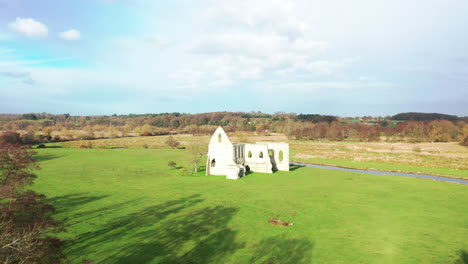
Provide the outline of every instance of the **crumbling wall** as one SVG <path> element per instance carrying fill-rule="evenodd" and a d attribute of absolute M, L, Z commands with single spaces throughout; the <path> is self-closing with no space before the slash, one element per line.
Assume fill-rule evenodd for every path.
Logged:
<path fill-rule="evenodd" d="M 215 132 L 212 137 L 210 141 L 207 157 L 207 164 L 206 175 L 225 175 L 228 173 L 227 168 L 231 165 L 235 165 L 233 158 L 233 145 L 226 134 L 223 129 L 219 127 Z"/>
<path fill-rule="evenodd" d="M 249 167 L 251 171 L 256 172 L 268 173 L 272 173 L 273 166 L 268 155 L 268 148 L 266 144 L 245 144 L 245 150 L 246 156 L 245 161 L 245 165 Z"/>
<path fill-rule="evenodd" d="M 267 144 L 268 149 L 273 150 L 274 156 L 274 160 L 276 167 L 279 171 L 289 171 L 289 144 L 284 142 L 268 142 L 266 143 L 262 142 L 257 144 Z"/>

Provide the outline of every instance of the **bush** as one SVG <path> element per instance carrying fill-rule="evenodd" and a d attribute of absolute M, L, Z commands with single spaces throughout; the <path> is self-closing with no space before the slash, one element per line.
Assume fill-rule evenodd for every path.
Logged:
<path fill-rule="evenodd" d="M 6 132 L 2 133 L 0 137 L 0 141 L 4 142 L 5 143 L 14 145 L 19 144 L 21 144 L 21 138 L 19 133 L 10 131 L 11 132 Z"/>
<path fill-rule="evenodd" d="M 166 144 L 171 147 L 175 148 L 179 146 L 180 144 L 180 142 L 179 142 L 171 136 L 169 136 L 165 143 Z"/>
<path fill-rule="evenodd" d="M 184 146 L 178 146 L 177 149 L 186 149 L 186 147 Z"/>
<path fill-rule="evenodd" d="M 38 148 L 45 148 L 47 147 L 43 144 L 41 144 L 36 147 Z"/>
<path fill-rule="evenodd" d="M 169 161 L 167 165 L 172 168 L 175 168 L 176 164 L 174 161 Z"/>
<path fill-rule="evenodd" d="M 34 132 L 27 132 L 27 133 L 21 136 L 21 140 L 23 144 L 31 145 L 35 144 L 40 143 L 38 139 L 35 135 Z"/>
<path fill-rule="evenodd" d="M 144 144 L 143 147 L 144 149 L 148 149 L 148 144 Z"/>
<path fill-rule="evenodd" d="M 145 131 L 141 133 L 141 136 L 152 136 L 152 133 L 148 132 L 149 131 Z"/>
<path fill-rule="evenodd" d="M 468 136 L 465 136 L 460 143 L 462 146 L 468 146 Z"/>

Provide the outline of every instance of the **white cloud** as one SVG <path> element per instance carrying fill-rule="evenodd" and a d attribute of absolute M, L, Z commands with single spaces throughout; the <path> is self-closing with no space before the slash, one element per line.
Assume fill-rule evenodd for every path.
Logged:
<path fill-rule="evenodd" d="M 80 31 L 74 29 L 70 29 L 70 30 L 65 31 L 59 34 L 61 35 L 59 35 L 62 39 L 69 40 L 79 40 L 81 38 L 81 34 Z"/>
<path fill-rule="evenodd" d="M 195 66 L 190 63 L 180 69 L 181 72 L 191 71 L 195 70 L 204 72 L 203 78 L 198 78 L 199 85 L 228 86 L 244 81 L 255 80 L 259 81 L 274 78 L 287 78 L 294 79 L 300 74 L 311 74 L 325 76 L 332 76 L 346 68 L 355 61 L 347 58 L 325 59 L 329 48 L 328 42 L 313 35 L 310 30 L 311 26 L 310 22 L 300 15 L 296 0 L 241 0 L 229 2 L 209 1 L 210 5 L 202 12 L 203 16 L 204 29 L 202 37 L 197 38 L 189 44 L 188 51 L 202 59 Z M 197 86 L 193 83 L 191 79 L 191 86 Z"/>
<path fill-rule="evenodd" d="M 31 18 L 22 18 L 18 17 L 14 22 L 9 23 L 9 27 L 11 30 L 26 36 L 29 37 L 46 37 L 48 34 L 48 30 L 47 26 L 42 23 Z"/>
<path fill-rule="evenodd" d="M 211 7 L 207 9 L 206 16 L 211 20 L 216 20 L 217 24 L 224 28 L 236 27 L 245 30 L 253 29 L 265 32 L 272 32 L 293 38 L 301 36 L 310 28 L 304 20 L 297 16 L 297 10 L 296 1 L 288 0 L 240 0 L 227 2 L 213 1 Z"/>

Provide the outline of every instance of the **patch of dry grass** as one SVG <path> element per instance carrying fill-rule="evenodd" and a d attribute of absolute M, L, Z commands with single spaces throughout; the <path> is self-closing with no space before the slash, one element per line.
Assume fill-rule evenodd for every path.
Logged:
<path fill-rule="evenodd" d="M 420 143 L 416 144 L 406 143 L 361 142 L 318 142 L 292 141 L 291 146 L 293 154 L 292 158 L 306 159 L 313 158 L 340 159 L 344 159 L 358 161 L 368 161 L 421 166 L 428 167 L 444 167 L 464 170 L 468 170 L 468 148 L 461 146 L 454 142 L 444 143 Z M 417 146 L 421 151 L 416 153 L 414 150 Z"/>
<path fill-rule="evenodd" d="M 69 141 L 61 143 L 61 145 L 66 146 L 75 147 L 83 145 L 87 146 L 90 141 L 94 147 L 140 147 L 146 145 L 150 148 L 154 148 L 166 146 L 166 142 L 169 136 L 148 136 L 146 137 L 131 137 L 119 138 L 105 139 L 87 140 L 83 140 Z M 179 141 L 181 146 L 191 145 L 196 143 L 199 144 L 208 144 L 209 138 L 208 136 L 199 136 L 187 135 L 184 134 L 180 135 L 174 135 L 173 138 L 178 141 Z"/>

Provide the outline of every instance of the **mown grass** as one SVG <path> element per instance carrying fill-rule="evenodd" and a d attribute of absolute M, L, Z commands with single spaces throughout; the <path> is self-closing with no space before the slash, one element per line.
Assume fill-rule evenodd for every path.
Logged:
<path fill-rule="evenodd" d="M 468 249 L 468 188 L 464 185 L 401 177 L 371 175 L 292 166 L 292 171 L 269 174 L 252 173 L 238 181 L 227 180 L 223 177 L 198 175 L 184 176 L 178 170 L 167 167 L 167 161 L 185 162 L 188 156 L 186 150 L 146 149 L 38 149 L 37 157 L 41 166 L 34 189 L 47 195 L 49 201 L 57 207 L 56 217 L 64 221 L 69 232 L 61 235 L 68 240 L 66 252 L 73 264 L 90 258 L 98 263 L 354 263 L 462 263 Z M 273 217 L 293 222 L 293 226 L 286 227 L 272 226 L 266 221 Z"/>

